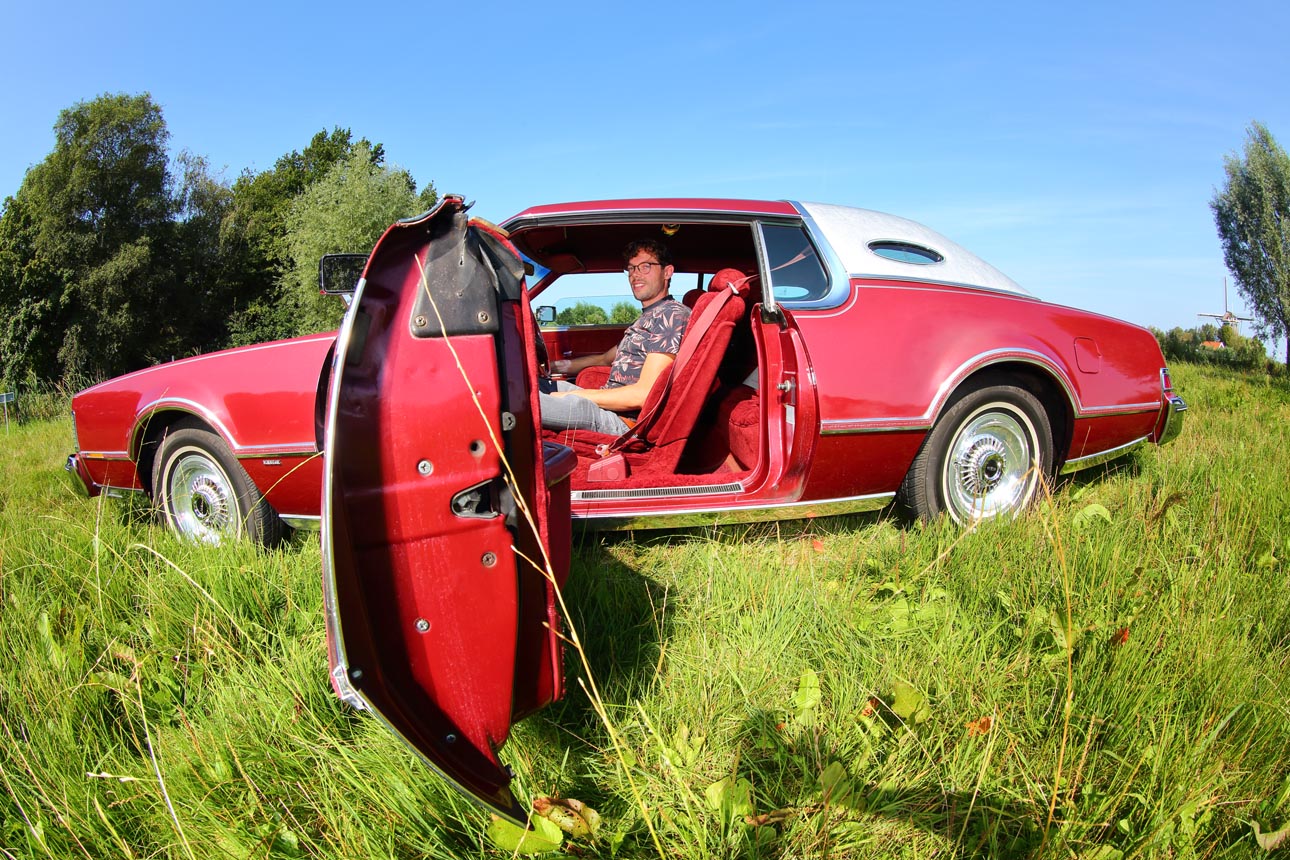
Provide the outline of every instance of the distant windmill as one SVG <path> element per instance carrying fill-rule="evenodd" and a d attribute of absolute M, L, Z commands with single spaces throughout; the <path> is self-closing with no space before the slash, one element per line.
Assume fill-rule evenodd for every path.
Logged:
<path fill-rule="evenodd" d="M 1222 314 L 1208 313 L 1198 313 L 1198 317 L 1204 317 L 1213 318 L 1219 321 L 1220 327 L 1224 325 L 1230 326 L 1239 335 L 1241 322 L 1254 322 L 1254 318 L 1242 317 L 1238 317 L 1228 309 L 1228 302 L 1227 279 L 1224 277 L 1224 311 Z"/>

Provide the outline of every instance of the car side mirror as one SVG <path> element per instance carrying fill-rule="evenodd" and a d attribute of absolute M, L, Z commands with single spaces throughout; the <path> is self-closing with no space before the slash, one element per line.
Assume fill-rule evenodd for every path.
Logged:
<path fill-rule="evenodd" d="M 536 308 L 536 319 L 540 325 L 553 325 L 556 320 L 556 309 L 554 306 L 547 305 Z"/>
<path fill-rule="evenodd" d="M 330 295 L 343 295 L 352 294 L 355 290 L 368 262 L 368 254 L 326 254 L 319 261 L 319 286 L 322 293 Z"/>

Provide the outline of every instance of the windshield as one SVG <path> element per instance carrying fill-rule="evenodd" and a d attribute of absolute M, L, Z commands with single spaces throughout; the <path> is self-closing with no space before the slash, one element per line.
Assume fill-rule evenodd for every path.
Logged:
<path fill-rule="evenodd" d="M 628 325 L 639 316 L 641 309 L 633 297 L 624 272 L 569 274 L 543 284 L 541 277 L 550 274 L 544 270 L 540 277 L 535 269 L 534 286 L 529 295 L 534 308 L 547 307 L 554 308 L 554 325 L 563 326 L 594 325 Z M 713 276 L 708 273 L 674 273 L 668 293 L 680 302 L 688 291 L 696 288 L 704 289 Z"/>

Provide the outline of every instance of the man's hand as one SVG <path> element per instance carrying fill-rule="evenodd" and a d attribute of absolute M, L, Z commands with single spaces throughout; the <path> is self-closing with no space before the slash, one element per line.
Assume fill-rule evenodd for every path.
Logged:
<path fill-rule="evenodd" d="M 664 353 L 648 353 L 637 382 L 620 387 L 600 389 L 589 389 L 566 393 L 575 394 L 591 401 L 602 408 L 617 412 L 623 412 L 640 409 L 643 405 L 651 389 L 660 376 L 669 371 L 675 358 L 673 355 Z"/>
<path fill-rule="evenodd" d="M 557 375 L 571 376 L 576 375 L 581 370 L 591 366 L 606 366 L 611 365 L 617 353 L 617 345 L 603 353 L 583 356 L 571 359 L 556 359 L 549 362 L 550 373 Z"/>

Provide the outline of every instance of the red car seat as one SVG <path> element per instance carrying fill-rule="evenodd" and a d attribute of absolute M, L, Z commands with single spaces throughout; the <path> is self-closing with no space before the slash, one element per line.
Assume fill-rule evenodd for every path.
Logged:
<path fill-rule="evenodd" d="M 558 438 L 579 453 L 579 468 L 573 479 L 576 486 L 586 481 L 596 484 L 612 479 L 617 484 L 646 486 L 664 476 L 674 475 L 689 436 L 707 400 L 718 389 L 717 373 L 736 326 L 744 319 L 745 303 L 741 294 L 750 278 L 735 269 L 725 269 L 714 275 L 707 292 L 700 296 L 690 316 L 678 356 L 669 373 L 660 378 L 647 397 L 636 426 L 621 438 L 587 431 L 567 431 Z"/>

